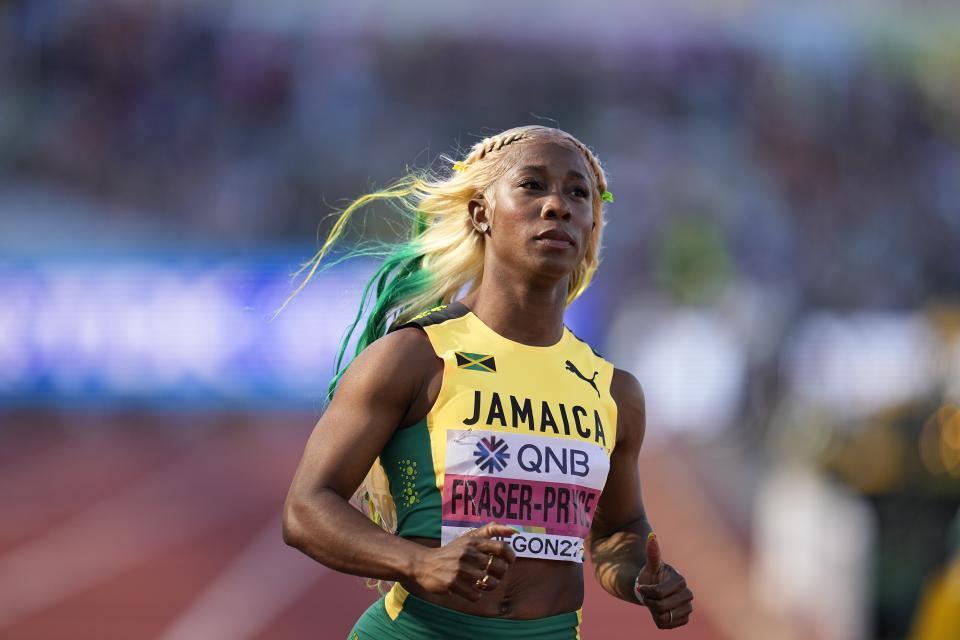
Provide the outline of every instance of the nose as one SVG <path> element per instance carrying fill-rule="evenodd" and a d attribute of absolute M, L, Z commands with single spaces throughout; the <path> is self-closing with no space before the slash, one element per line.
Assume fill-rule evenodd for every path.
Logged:
<path fill-rule="evenodd" d="M 541 218 L 546 219 L 561 219 L 568 222 L 572 217 L 572 211 L 562 196 L 557 194 L 551 194 L 545 198 L 541 211 Z"/>

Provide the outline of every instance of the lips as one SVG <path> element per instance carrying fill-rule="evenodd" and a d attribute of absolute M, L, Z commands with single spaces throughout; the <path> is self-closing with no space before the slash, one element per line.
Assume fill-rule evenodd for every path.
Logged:
<path fill-rule="evenodd" d="M 572 247 L 575 243 L 570 235 L 560 229 L 555 228 L 546 230 L 537 235 L 535 239 L 551 247 L 562 248 Z"/>

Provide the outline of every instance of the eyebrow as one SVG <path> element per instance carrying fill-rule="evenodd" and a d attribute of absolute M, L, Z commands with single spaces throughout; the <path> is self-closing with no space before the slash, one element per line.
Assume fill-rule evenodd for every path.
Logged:
<path fill-rule="evenodd" d="M 546 169 L 546 165 L 526 165 L 517 169 L 518 174 L 528 171 L 542 172 Z M 579 172 L 571 169 L 566 176 L 576 178 L 586 181 L 588 180 L 584 175 Z"/>

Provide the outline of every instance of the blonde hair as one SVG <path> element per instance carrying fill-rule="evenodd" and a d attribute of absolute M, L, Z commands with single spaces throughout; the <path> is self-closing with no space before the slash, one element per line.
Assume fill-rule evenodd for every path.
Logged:
<path fill-rule="evenodd" d="M 386 188 L 360 197 L 344 209 L 317 253 L 296 272 L 295 277 L 306 271 L 306 276 L 277 312 L 281 311 L 317 272 L 323 260 L 343 233 L 351 216 L 360 209 L 372 203 L 384 201 L 397 205 L 413 222 L 410 236 L 406 242 L 378 249 L 364 248 L 354 251 L 352 255 L 382 255 L 385 261 L 365 287 L 357 315 L 340 346 L 335 373 L 328 389 L 328 398 L 332 396 L 346 366 L 343 361 L 347 346 L 357 326 L 366 314 L 366 321 L 357 341 L 354 357 L 368 345 L 385 334 L 390 323 L 403 323 L 436 306 L 451 303 L 467 286 L 471 292 L 481 284 L 484 268 L 484 236 L 475 230 L 468 212 L 468 202 L 489 189 L 511 167 L 511 156 L 503 150 L 537 142 L 551 142 L 567 145 L 581 152 L 593 174 L 595 188 L 592 200 L 594 227 L 583 259 L 570 275 L 567 291 L 568 304 L 577 298 L 588 286 L 597 267 L 603 226 L 603 196 L 608 186 L 601 164 L 589 148 L 570 134 L 558 129 L 535 125 L 513 128 L 480 141 L 459 162 L 447 157 L 455 171 L 441 175 L 428 172 L 409 174 Z M 378 459 L 358 492 L 361 505 L 368 509 L 368 515 L 385 529 L 395 530 L 395 509 L 386 479 Z"/>
<path fill-rule="evenodd" d="M 568 144 L 582 152 L 593 174 L 596 188 L 593 200 L 594 228 L 583 260 L 570 276 L 567 295 L 568 304 L 577 298 L 588 286 L 599 263 L 599 253 L 603 222 L 603 201 L 600 195 L 607 190 L 607 180 L 599 161 L 589 148 L 570 134 L 558 129 L 532 125 L 510 129 L 477 142 L 462 160 L 454 162 L 458 170 L 447 176 L 409 174 L 385 189 L 358 198 L 343 210 L 321 248 L 294 276 L 307 271 L 307 275 L 285 302 L 283 307 L 300 291 L 315 274 L 324 258 L 342 234 L 350 217 L 359 209 L 376 201 L 387 200 L 397 204 L 416 220 L 406 252 L 420 257 L 419 268 L 429 273 L 429 284 L 386 311 L 394 312 L 396 321 L 401 323 L 438 304 L 449 304 L 468 284 L 470 292 L 479 285 L 483 272 L 483 236 L 474 229 L 467 211 L 467 203 L 479 193 L 486 191 L 509 167 L 509 158 L 502 150 L 525 143 L 549 141 Z"/>

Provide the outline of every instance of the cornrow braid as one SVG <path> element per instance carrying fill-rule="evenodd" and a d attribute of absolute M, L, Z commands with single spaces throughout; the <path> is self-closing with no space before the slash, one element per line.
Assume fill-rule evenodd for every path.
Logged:
<path fill-rule="evenodd" d="M 546 132 L 546 128 L 536 127 L 529 127 L 521 131 L 509 131 L 486 138 L 475 144 L 468 155 L 461 161 L 457 163 L 462 169 L 466 169 L 473 164 L 485 158 L 488 154 L 501 149 L 515 142 L 532 137 L 532 134 L 541 133 L 540 128 Z M 564 139 L 572 144 L 584 155 L 594 174 L 598 188 L 600 194 L 607 190 L 607 185 L 604 173 L 596 157 L 588 147 L 580 141 L 567 133 L 557 130 L 552 130 L 553 134 L 560 134 Z"/>
<path fill-rule="evenodd" d="M 577 139 L 570 137 L 570 141 L 583 153 L 589 163 L 597 181 L 598 189 L 601 194 L 607 190 L 607 186 L 605 176 L 595 155 L 591 152 L 587 146 Z"/>
<path fill-rule="evenodd" d="M 527 132 L 523 131 L 519 132 L 501 134 L 487 138 L 474 145 L 471 152 L 464 161 L 465 165 L 481 160 L 490 152 L 497 151 L 514 142 L 518 141 L 527 137 Z"/>

